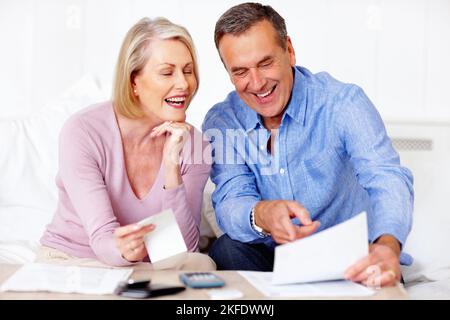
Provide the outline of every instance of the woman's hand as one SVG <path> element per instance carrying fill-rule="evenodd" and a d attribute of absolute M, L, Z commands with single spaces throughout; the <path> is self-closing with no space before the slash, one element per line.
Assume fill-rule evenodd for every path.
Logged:
<path fill-rule="evenodd" d="M 167 121 L 162 124 L 154 128 L 152 134 L 151 132 L 151 137 L 158 137 L 166 133 L 166 139 L 164 147 L 163 156 L 163 161 L 166 167 L 175 167 L 179 165 L 180 159 L 180 153 L 182 149 L 190 134 L 192 127 L 188 124 L 184 122 L 179 122 Z"/>
<path fill-rule="evenodd" d="M 148 254 L 144 242 L 144 236 L 155 228 L 155 225 L 151 224 L 143 227 L 136 224 L 131 224 L 115 229 L 114 235 L 116 240 L 116 244 L 120 251 L 122 255 L 122 257 L 131 262 L 137 262 L 143 260 Z"/>

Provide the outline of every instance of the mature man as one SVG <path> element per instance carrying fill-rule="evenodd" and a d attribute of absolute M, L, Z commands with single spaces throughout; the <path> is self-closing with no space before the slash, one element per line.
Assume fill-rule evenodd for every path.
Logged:
<path fill-rule="evenodd" d="M 231 8 L 220 17 L 215 27 L 215 43 L 224 65 L 236 90 L 230 93 L 224 101 L 215 105 L 208 113 L 203 124 L 203 131 L 210 136 L 214 149 L 214 160 L 211 178 L 216 185 L 213 201 L 218 223 L 225 233 L 214 244 L 209 253 L 220 269 L 272 271 L 273 267 L 274 249 L 276 245 L 302 238 L 346 220 L 363 211 L 368 213 L 369 240 L 370 246 L 369 255 L 349 268 L 346 273 L 346 279 L 366 284 L 393 285 L 401 278 L 400 262 L 410 264 L 412 259 L 401 251 L 411 227 L 413 203 L 413 179 L 409 170 L 400 166 L 399 157 L 387 135 L 379 114 L 362 90 L 355 85 L 339 82 L 326 73 L 313 74 L 307 69 L 297 66 L 293 45 L 287 33 L 284 20 L 273 8 L 256 3 L 244 3 Z M 374 276 L 369 275 L 374 266 L 380 271 Z"/>

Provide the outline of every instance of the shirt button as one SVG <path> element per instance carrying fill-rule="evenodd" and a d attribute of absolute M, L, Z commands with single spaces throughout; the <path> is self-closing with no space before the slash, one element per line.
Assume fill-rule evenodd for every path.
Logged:
<path fill-rule="evenodd" d="M 260 150 L 265 150 L 265 145 L 263 144 L 260 145 Z"/>
<path fill-rule="evenodd" d="M 284 175 L 285 171 L 282 167 L 279 171 L 281 175 Z"/>

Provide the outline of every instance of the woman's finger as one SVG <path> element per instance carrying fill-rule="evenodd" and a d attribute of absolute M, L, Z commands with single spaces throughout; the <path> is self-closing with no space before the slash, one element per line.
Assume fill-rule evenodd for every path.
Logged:
<path fill-rule="evenodd" d="M 178 133 L 178 135 L 185 135 L 189 133 L 190 131 L 190 127 L 184 124 L 180 123 L 173 123 L 164 128 L 165 132 L 168 132 L 172 134 Z M 158 134 L 161 135 L 162 133 L 162 132 Z"/>
<path fill-rule="evenodd" d="M 119 238 L 142 229 L 142 226 L 141 226 L 137 224 L 131 224 L 129 225 L 117 228 L 114 232 L 114 235 Z"/>
<path fill-rule="evenodd" d="M 117 228 L 114 233 L 115 237 L 119 239 L 125 239 L 128 237 L 138 237 L 144 235 L 149 232 L 153 230 L 155 227 L 154 223 L 146 226 L 141 226 L 136 224 L 132 224 L 126 226 Z"/>
<path fill-rule="evenodd" d="M 167 129 L 171 124 L 171 122 L 164 122 L 164 123 L 159 126 L 158 126 L 154 128 L 153 129 L 150 135 L 152 137 L 157 137 L 163 134 L 167 131 Z"/>
<path fill-rule="evenodd" d="M 156 225 L 151 224 L 142 228 L 142 229 L 132 233 L 130 233 L 124 236 L 119 238 L 119 239 L 125 243 L 127 243 L 136 239 L 142 238 L 148 233 L 154 230 L 155 226 Z"/>
<path fill-rule="evenodd" d="M 129 250 L 128 249 L 125 255 L 124 253 L 124 257 L 129 261 L 135 262 L 140 261 L 147 256 L 146 248 L 145 248 L 144 244 L 142 244 L 137 247 Z"/>

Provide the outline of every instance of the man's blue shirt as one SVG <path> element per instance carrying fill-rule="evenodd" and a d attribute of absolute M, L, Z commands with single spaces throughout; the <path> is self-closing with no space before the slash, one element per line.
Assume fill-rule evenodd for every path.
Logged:
<path fill-rule="evenodd" d="M 213 163 L 211 179 L 217 185 L 213 195 L 213 204 L 219 226 L 230 238 L 244 242 L 263 242 L 270 246 L 276 245 L 271 237 L 262 237 L 252 228 L 250 218 L 251 210 L 259 200 L 294 200 L 302 204 L 310 213 L 313 220 L 321 220 L 320 231 L 344 221 L 363 211 L 367 211 L 370 243 L 385 233 L 392 235 L 404 244 L 412 226 L 413 198 L 413 178 L 411 172 L 400 164 L 399 157 L 386 133 L 381 117 L 362 89 L 355 85 L 339 82 L 326 73 L 313 74 L 305 68 L 297 66 L 294 70 L 294 81 L 292 93 L 276 135 L 273 154 L 267 151 L 267 143 L 271 133 L 263 126 L 261 117 L 241 100 L 235 91 L 231 92 L 223 102 L 217 104 L 206 114 L 202 129 L 210 138 L 213 148 Z M 401 262 L 408 265 L 412 262 L 408 255 L 402 253 Z"/>

